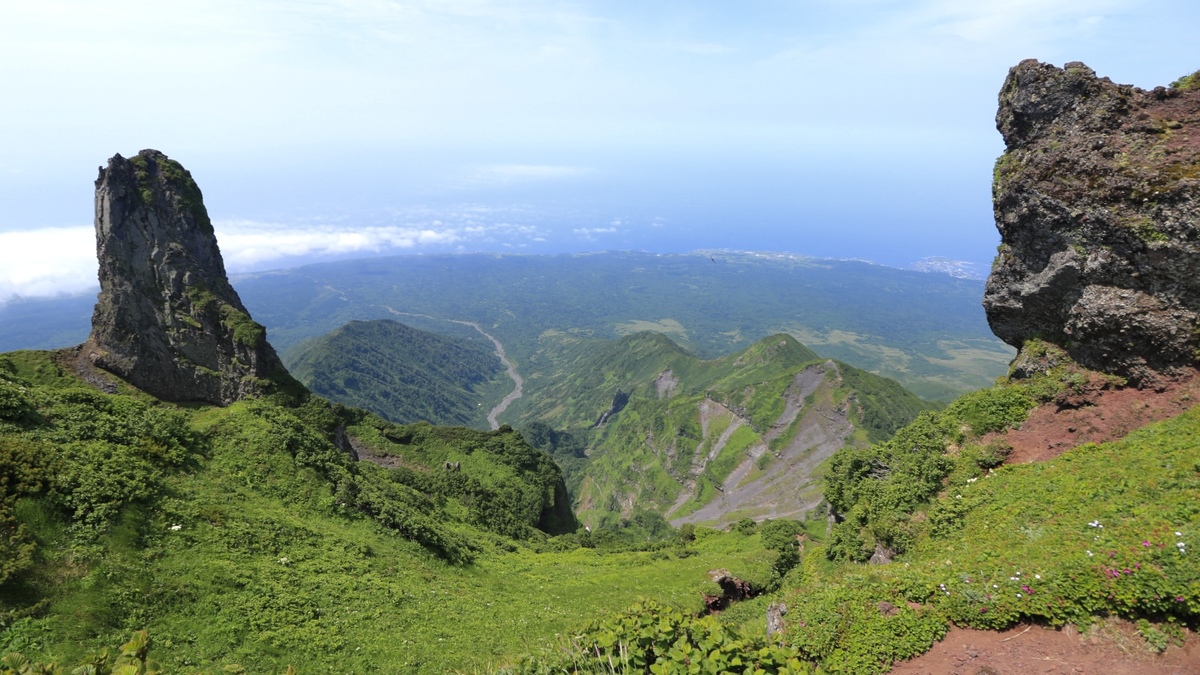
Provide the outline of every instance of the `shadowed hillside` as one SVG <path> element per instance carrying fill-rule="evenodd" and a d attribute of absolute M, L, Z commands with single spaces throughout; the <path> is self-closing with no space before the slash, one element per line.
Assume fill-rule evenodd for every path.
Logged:
<path fill-rule="evenodd" d="M 488 343 L 451 337 L 411 328 L 395 321 L 354 321 L 325 336 L 298 345 L 283 355 L 291 373 L 315 393 L 340 403 L 369 410 L 393 422 L 427 421 L 435 424 L 486 427 L 485 395 L 489 382 L 503 376 L 500 362 Z"/>

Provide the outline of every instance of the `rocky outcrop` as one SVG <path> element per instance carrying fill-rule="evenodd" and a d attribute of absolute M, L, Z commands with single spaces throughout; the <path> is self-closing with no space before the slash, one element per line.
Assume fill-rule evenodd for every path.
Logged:
<path fill-rule="evenodd" d="M 95 222 L 101 291 L 94 311 L 92 332 L 81 353 L 93 363 L 157 397 L 173 401 L 201 401 L 220 405 L 282 389 L 303 388 L 288 374 L 265 336 L 265 329 L 251 319 L 228 279 L 200 190 L 186 169 L 157 150 L 144 150 L 129 160 L 116 154 L 98 174 L 95 196 Z"/>
<path fill-rule="evenodd" d="M 720 587 L 721 595 L 702 594 L 705 608 L 703 614 L 713 614 L 718 613 L 728 608 L 730 604 L 755 597 L 758 593 L 749 582 L 743 580 L 733 576 L 727 569 L 715 569 L 708 572 L 710 579 Z"/>
<path fill-rule="evenodd" d="M 1088 368 L 1122 375 L 1139 385 L 1154 385 L 1196 364 L 1200 289 L 1200 95 L 1195 76 L 1149 91 L 1101 78 L 1081 62 L 1068 63 L 1063 69 L 1029 59 L 1011 69 L 1000 94 L 997 124 L 1007 148 L 996 164 L 993 188 L 995 218 L 1002 240 L 982 300 L 994 333 L 1018 349 L 1034 338 L 1058 345 L 1075 361 Z"/>

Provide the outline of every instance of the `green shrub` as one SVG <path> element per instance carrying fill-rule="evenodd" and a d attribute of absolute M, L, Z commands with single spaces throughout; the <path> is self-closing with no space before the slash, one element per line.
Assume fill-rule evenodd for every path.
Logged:
<path fill-rule="evenodd" d="M 803 523 L 792 520 L 780 519 L 778 520 L 766 520 L 759 526 L 759 534 L 765 548 L 775 553 L 775 558 L 772 564 L 772 573 L 775 580 L 780 580 L 799 563 L 800 557 L 797 535 L 804 531 Z"/>
<path fill-rule="evenodd" d="M 1170 88 L 1179 91 L 1189 91 L 1195 89 L 1200 89 L 1200 69 L 1192 74 L 1184 76 L 1174 81 L 1170 84 Z"/>
<path fill-rule="evenodd" d="M 696 618 L 679 610 L 663 606 L 651 601 L 644 601 L 617 615 L 590 625 L 565 649 L 539 657 L 526 657 L 505 672 L 523 675 L 562 672 L 644 673 L 662 674 L 691 672 L 702 673 L 811 674 L 814 670 L 811 664 L 803 662 L 795 649 L 769 644 L 760 638 L 749 638 L 718 622 L 715 617 Z"/>
<path fill-rule="evenodd" d="M 1002 431 L 1022 422 L 1036 403 L 1024 386 L 1007 386 L 978 391 L 962 396 L 941 412 L 924 412 L 889 440 L 866 448 L 846 447 L 833 454 L 825 478 L 825 496 L 830 505 L 846 521 L 837 525 L 826 553 L 840 560 L 864 561 L 871 556 L 877 543 L 896 553 L 905 551 L 918 533 L 910 515 L 935 497 L 949 480 L 950 485 L 965 482 L 979 476 L 982 469 L 998 465 L 1008 453 L 1002 441 L 992 441 L 983 449 L 970 444 L 982 435 Z M 958 458 L 952 457 L 946 451 L 954 444 L 961 446 Z M 952 526 L 952 521 L 942 518 L 941 527 Z M 844 532 L 848 528 L 857 528 L 857 533 Z"/>
<path fill-rule="evenodd" d="M 1035 404 L 1034 400 L 1022 387 L 1010 386 L 985 389 L 963 395 L 950 404 L 945 412 L 947 417 L 967 427 L 971 435 L 976 437 L 1014 427 L 1024 421 Z"/>
<path fill-rule="evenodd" d="M 803 592 L 789 596 L 785 635 L 788 643 L 794 646 L 806 660 L 818 663 L 822 673 L 884 673 L 891 669 L 893 663 L 925 652 L 936 641 L 943 637 L 948 627 L 945 617 L 934 611 L 910 608 L 904 597 L 874 579 L 857 576 L 842 583 L 806 583 Z"/>
<path fill-rule="evenodd" d="M 146 631 L 136 631 L 129 641 L 121 646 L 119 653 L 114 658 L 106 648 L 69 672 L 75 674 L 98 675 L 158 675 L 164 672 L 148 657 L 151 641 Z M 67 671 L 53 663 L 39 663 L 31 661 L 18 652 L 11 652 L 4 655 L 0 662 L 0 675 L 64 675 Z"/>
<path fill-rule="evenodd" d="M 745 536 L 749 536 L 755 533 L 758 528 L 758 523 L 752 519 L 748 518 L 743 518 L 733 525 L 733 530 Z"/>

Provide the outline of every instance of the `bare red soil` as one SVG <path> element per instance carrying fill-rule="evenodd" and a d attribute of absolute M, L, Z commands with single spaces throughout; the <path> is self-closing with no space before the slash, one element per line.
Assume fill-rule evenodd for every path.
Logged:
<path fill-rule="evenodd" d="M 1193 372 L 1184 377 L 1160 384 L 1159 389 L 1111 388 L 1098 375 L 1077 389 L 1062 393 L 1055 401 L 1037 407 L 1018 429 L 986 437 L 985 442 L 1000 438 L 1011 444 L 1013 450 L 1006 463 L 1027 463 L 1051 459 L 1083 443 L 1116 440 L 1145 425 L 1173 417 L 1185 411 L 1200 401 L 1200 374 Z"/>
<path fill-rule="evenodd" d="M 1184 647 L 1171 646 L 1161 655 L 1153 654 L 1130 623 L 1113 619 L 1083 634 L 1070 627 L 1062 630 L 1027 625 L 1000 632 L 952 628 L 946 637 L 925 654 L 896 666 L 891 673 L 905 675 L 1023 675 L 1027 673 L 1120 675 L 1171 674 L 1200 675 L 1200 637 L 1188 631 Z M 1200 373 L 1194 373 L 1159 385 L 1157 389 L 1114 388 L 1099 375 L 1034 410 L 1020 428 L 985 438 L 985 442 L 1001 438 L 1013 447 L 1006 463 L 1025 463 L 1049 460 L 1083 443 L 1116 440 L 1145 425 L 1176 416 L 1200 401 Z"/>
<path fill-rule="evenodd" d="M 1001 632 L 952 628 L 944 640 L 934 645 L 930 651 L 910 661 L 900 663 L 890 672 L 894 675 L 1136 675 L 1161 674 L 1200 675 L 1200 640 L 1195 633 L 1187 632 L 1184 646 L 1170 646 L 1163 654 L 1153 654 L 1128 622 L 1114 620 L 1101 624 L 1085 633 L 1080 633 L 1071 628 L 1056 630 L 1040 626 L 1021 626 Z"/>

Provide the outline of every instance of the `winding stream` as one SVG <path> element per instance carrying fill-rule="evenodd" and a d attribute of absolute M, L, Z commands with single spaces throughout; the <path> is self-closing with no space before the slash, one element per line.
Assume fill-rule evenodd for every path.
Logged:
<path fill-rule="evenodd" d="M 505 396 L 487 415 L 487 420 L 492 430 L 498 429 L 500 425 L 497 419 L 512 403 L 522 397 L 524 380 L 518 373 L 515 366 L 507 357 L 504 346 L 497 338 L 483 330 L 477 323 L 468 321 L 449 319 L 440 319 L 450 322 L 471 327 L 493 343 L 496 354 L 507 371 L 507 375 L 514 382 L 514 389 Z M 430 315 L 401 312 L 389 307 L 385 308 L 390 312 L 397 315 L 419 316 L 432 319 L 439 319 Z"/>

